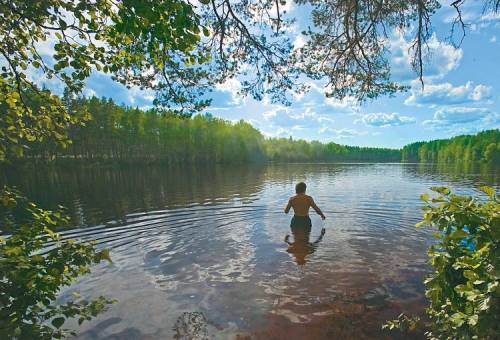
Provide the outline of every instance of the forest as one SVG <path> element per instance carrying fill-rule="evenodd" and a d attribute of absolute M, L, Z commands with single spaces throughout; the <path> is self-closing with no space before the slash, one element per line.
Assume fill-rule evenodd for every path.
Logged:
<path fill-rule="evenodd" d="M 83 164 L 105 161 L 164 162 L 176 164 L 200 162 L 301 161 L 363 161 L 454 162 L 475 161 L 499 163 L 499 130 L 445 140 L 415 143 L 398 149 L 363 148 L 290 139 L 268 139 L 248 123 L 228 121 L 203 114 L 211 104 L 210 91 L 231 79 L 241 79 L 240 95 L 290 105 L 290 96 L 308 91 L 307 80 L 320 81 L 326 96 L 340 100 L 352 97 L 359 102 L 408 90 L 407 82 L 391 75 L 394 54 L 389 50 L 395 33 L 402 36 L 410 67 L 423 90 L 433 75 L 430 46 L 436 38 L 433 23 L 443 23 L 440 7 L 448 6 L 449 43 L 457 49 L 473 26 L 467 21 L 487 19 L 496 25 L 500 12 L 500 0 L 481 0 L 475 9 L 468 0 L 457 0 L 448 4 L 435 0 L 398 1 L 228 0 L 153 0 L 143 1 L 86 0 L 0 1 L 0 165 L 23 160 L 82 160 Z M 342 211 L 348 223 L 335 229 L 349 239 L 348 263 L 335 254 L 333 277 L 342 277 L 350 299 L 343 299 L 343 288 L 324 280 L 328 271 L 318 272 L 318 277 L 308 276 L 309 270 L 301 270 L 299 279 L 334 293 L 328 306 L 334 314 L 324 313 L 325 303 L 303 305 L 304 289 L 283 288 L 287 296 L 297 296 L 301 300 L 285 299 L 285 304 L 261 305 L 262 301 L 277 301 L 274 289 L 270 299 L 261 299 L 262 285 L 253 287 L 250 278 L 239 290 L 235 284 L 240 275 L 268 268 L 278 273 L 283 266 L 269 266 L 284 254 L 268 257 L 275 242 L 257 243 L 260 228 L 242 210 L 231 227 L 228 237 L 205 222 L 229 218 L 227 213 L 192 211 L 201 219 L 199 233 L 193 220 L 185 215 L 186 224 L 171 223 L 160 215 L 148 233 L 155 238 L 153 251 L 145 252 L 149 243 L 132 228 L 119 228 L 128 237 L 141 240 L 140 247 L 132 247 L 138 258 L 122 256 L 106 242 L 105 248 L 72 232 L 56 232 L 71 225 L 65 209 L 47 210 L 13 187 L 5 185 L 0 191 L 0 230 L 12 230 L 8 237 L 0 236 L 0 339 L 58 339 L 76 335 L 75 325 L 87 322 L 116 303 L 125 305 L 124 314 L 116 309 L 88 329 L 87 335 L 101 337 L 96 331 L 121 331 L 104 337 L 151 337 L 149 332 L 169 328 L 169 318 L 182 305 L 200 306 L 211 300 L 218 300 L 231 331 L 238 331 L 238 325 L 260 317 L 259 310 L 285 311 L 271 315 L 271 322 L 292 315 L 291 302 L 315 317 L 312 329 L 324 328 L 329 338 L 338 331 L 358 329 L 369 338 L 375 328 L 365 327 L 377 316 L 385 318 L 409 305 L 390 302 L 400 295 L 414 301 L 416 276 L 402 275 L 390 285 L 361 256 L 365 253 L 387 269 L 397 260 L 398 273 L 408 272 L 398 257 L 388 256 L 386 263 L 377 260 L 382 252 L 367 253 L 373 243 L 382 245 L 385 253 L 393 248 L 410 257 L 412 274 L 414 270 L 413 245 L 421 240 L 404 236 L 405 229 L 383 229 L 374 224 L 374 204 L 358 209 L 363 197 L 380 204 L 387 195 L 359 197 Z M 434 186 L 432 199 L 427 192 L 420 197 L 425 203 L 422 224 L 430 226 L 439 240 L 427 251 L 433 271 L 424 282 L 429 305 L 421 326 L 416 318 L 402 314 L 385 325 L 389 329 L 423 331 L 427 339 L 498 339 L 500 321 L 498 217 L 500 213 L 499 197 L 493 187 L 480 187 L 489 200 L 455 195 L 446 187 Z M 145 110 L 123 107 L 105 99 L 79 97 L 88 89 L 86 80 L 97 71 L 124 85 L 153 91 L 155 109 Z M 159 289 L 161 298 L 150 295 L 153 275 L 170 282 L 169 274 L 183 268 L 182 284 L 186 277 L 208 277 L 183 270 L 191 265 L 225 276 L 193 295 L 193 286 L 183 284 L 175 289 Z M 113 270 L 94 273 L 111 275 L 105 286 L 92 279 L 72 286 L 78 278 L 90 273 L 94 265 L 117 256 Z M 139 286 L 129 279 L 142 278 L 120 266 L 123 260 L 143 269 L 148 286 Z M 289 327 L 272 329 L 272 335 L 305 334 L 309 321 Z M 409 212 L 395 205 L 405 197 L 399 195 L 384 212 L 397 218 Z M 136 227 L 144 227 L 143 211 L 126 207 Z M 181 246 L 191 239 L 200 239 L 201 257 Z M 360 263 L 362 277 L 335 264 Z M 245 307 L 244 315 L 227 306 L 226 301 L 237 301 Z M 364 288 L 358 298 L 349 294 L 360 280 Z M 408 277 L 412 280 L 410 292 L 397 285 Z M 170 307 L 164 298 L 167 290 L 177 294 Z M 303 30 L 295 26 L 306 15 L 310 26 Z M 368 223 L 357 225 L 352 213 L 367 218 Z M 169 307 L 167 313 L 158 313 L 153 302 Z M 376 230 L 387 230 L 380 242 L 372 236 Z M 230 289 L 225 297 L 216 290 L 219 283 Z M 247 205 L 261 218 L 267 219 L 258 206 Z M 391 235 L 397 237 L 397 246 L 387 247 Z M 198 260 L 214 260 L 213 270 Z M 328 324 L 315 323 L 320 314 L 327 318 Z M 73 199 L 79 211 L 85 210 L 78 197 Z M 371 277 L 379 277 L 385 281 L 372 285 Z M 150 258 L 161 275 L 144 261 Z M 349 314 L 349 310 L 362 310 L 363 316 Z M 397 189 L 399 183 L 383 178 L 391 186 Z M 62 98 L 54 89 L 67 88 Z M 203 172 L 203 183 L 214 179 Z M 120 301 L 99 294 L 118 295 Z M 229 238 L 238 244 L 233 253 Z M 72 289 L 85 288 L 82 296 Z M 126 279 L 123 285 L 108 284 Z M 162 188 L 162 194 L 177 194 Z M 39 89 L 47 80 L 49 88 Z M 101 225 L 107 235 L 108 225 Z"/>
<path fill-rule="evenodd" d="M 482 161 L 496 164 L 500 163 L 500 132 L 496 130 L 483 131 L 475 135 L 465 135 L 447 139 L 413 143 L 405 146 L 401 149 L 348 146 L 332 142 L 326 143 L 285 138 L 267 138 L 250 124 L 242 120 L 235 123 L 207 114 L 194 116 L 177 114 L 171 111 L 154 109 L 144 110 L 118 105 L 110 99 L 93 97 L 89 98 L 64 96 L 63 101 L 68 110 L 81 117 L 87 116 L 85 124 L 72 126 L 69 130 L 69 137 L 72 142 L 65 145 L 48 140 L 41 143 L 34 143 L 23 153 L 23 157 L 48 160 L 70 158 L 97 161 L 101 160 L 163 162 L 171 164 L 198 163 L 234 163 L 267 161 L 286 162 L 306 162 L 310 161 L 341 162 L 357 161 L 366 162 L 374 161 L 383 162 L 455 162 Z M 36 100 L 33 104 L 36 110 Z"/>
<path fill-rule="evenodd" d="M 192 117 L 155 109 L 143 110 L 118 105 L 110 99 L 93 97 L 69 99 L 66 95 L 63 100 L 69 111 L 78 116 L 88 116 L 84 125 L 76 125 L 70 128 L 68 134 L 72 142 L 62 146 L 49 140 L 41 143 L 34 143 L 23 153 L 23 157 L 49 160 L 71 158 L 89 160 L 147 161 L 154 162 L 159 161 L 174 164 L 205 162 L 222 163 L 234 163 L 264 161 L 293 162 L 314 161 L 380 161 L 384 162 L 399 161 L 401 157 L 400 150 L 393 149 L 347 146 L 331 143 L 310 142 L 288 138 L 265 138 L 256 128 L 242 120 L 235 123 L 205 114 Z"/>
<path fill-rule="evenodd" d="M 443 139 L 424 142 L 417 142 L 404 146 L 402 150 L 402 161 L 409 162 L 441 162 L 445 163 L 470 162 L 482 161 L 495 164 L 500 164 L 500 131 L 496 129 L 494 130 L 482 131 L 475 135 L 463 135 L 448 139 Z"/>

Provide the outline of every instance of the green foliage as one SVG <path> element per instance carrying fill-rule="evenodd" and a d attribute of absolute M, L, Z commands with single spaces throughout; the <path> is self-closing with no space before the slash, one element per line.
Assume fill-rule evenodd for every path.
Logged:
<path fill-rule="evenodd" d="M 463 338 L 495 338 L 500 331 L 500 204 L 494 190 L 486 186 L 480 189 L 487 194 L 488 199 L 485 203 L 473 198 L 451 194 L 449 189 L 440 187 L 431 188 L 440 195 L 432 199 L 422 197 L 427 204 L 424 208 L 424 223 L 439 230 L 439 243 L 430 247 L 429 254 L 434 271 L 425 281 L 427 289 L 426 294 L 430 301 L 428 312 L 433 324 L 429 334 L 432 337 Z"/>
<path fill-rule="evenodd" d="M 266 140 L 265 146 L 267 158 L 272 161 L 283 162 L 315 162 L 319 161 L 332 162 L 358 161 L 365 162 L 371 161 L 388 162 L 398 162 L 401 157 L 400 150 L 395 149 L 362 147 L 340 145 L 333 142 L 323 143 L 316 141 L 309 142 L 302 140 L 294 140 L 291 138 L 273 138 Z"/>
<path fill-rule="evenodd" d="M 481 132 L 475 135 L 464 135 L 445 140 L 437 140 L 426 142 L 419 142 L 406 145 L 402 150 L 402 160 L 409 162 L 444 162 L 442 163 L 457 162 L 482 161 L 493 164 L 500 164 L 500 131 L 496 129 Z"/>
<path fill-rule="evenodd" d="M 100 313 L 113 301 L 103 297 L 88 301 L 81 299 L 59 303 L 55 301 L 61 288 L 69 285 L 78 277 L 89 272 L 91 266 L 104 260 L 111 261 L 107 250 L 96 251 L 92 243 L 78 243 L 72 240 L 62 240 L 52 229 L 65 225 L 68 220 L 63 211 L 46 211 L 29 202 L 14 190 L 4 187 L 0 192 L 0 204 L 2 215 L 1 230 L 10 230 L 13 234 L 0 238 L 0 339 L 47 339 L 63 337 L 69 332 L 62 327 L 66 319 L 75 318 L 81 323 Z M 49 248 L 43 248 L 49 244 Z"/>
<path fill-rule="evenodd" d="M 404 314 L 400 314 L 397 319 L 387 321 L 387 323 L 382 326 L 382 329 L 393 330 L 398 329 L 404 333 L 414 331 L 419 327 L 420 319 L 420 318 L 413 316 L 408 316 Z"/>
<path fill-rule="evenodd" d="M 82 98 L 65 101 L 72 111 L 88 112 L 93 118 L 83 127 L 74 127 L 69 131 L 69 136 L 73 142 L 68 148 L 62 149 L 51 143 L 35 144 L 26 155 L 30 157 L 50 159 L 58 156 L 64 158 L 70 157 L 99 160 L 108 159 L 126 161 L 165 161 L 170 163 L 219 162 L 251 162 L 267 160 L 280 162 L 321 161 L 399 161 L 401 151 L 392 149 L 350 147 L 331 143 L 309 142 L 283 138 L 267 139 L 256 129 L 244 121 L 234 123 L 208 115 L 198 115 L 192 118 L 177 115 L 169 111 L 151 110 L 146 111 L 117 105 L 110 100 L 94 98 Z"/>
<path fill-rule="evenodd" d="M 47 90 L 40 90 L 35 86 L 18 90 L 17 85 L 9 78 L 0 80 L 0 162 L 12 156 L 22 156 L 29 144 L 46 140 L 52 140 L 64 147 L 70 143 L 66 132 L 69 127 L 76 124 L 83 123 L 88 119 L 88 115 L 84 112 L 77 114 L 62 109 L 62 103 L 60 98 L 52 94 Z"/>
<path fill-rule="evenodd" d="M 402 149 L 375 148 L 340 145 L 332 142 L 326 143 L 315 141 L 310 142 L 288 138 L 266 138 L 257 130 L 249 124 L 242 121 L 234 123 L 209 115 L 198 115 L 190 119 L 190 115 L 183 115 L 173 111 L 156 109 L 145 110 L 117 105 L 111 99 L 74 97 L 69 94 L 63 98 L 64 104 L 73 115 L 79 117 L 86 117 L 85 125 L 71 127 L 67 135 L 73 143 L 64 148 L 47 138 L 43 143 L 30 143 L 30 150 L 25 151 L 26 156 L 51 160 L 56 157 L 90 159 L 100 160 L 105 159 L 128 161 L 164 161 L 172 163 L 273 161 L 278 162 L 324 162 L 369 161 L 398 162 L 402 161 L 425 162 L 432 161 L 444 164 L 451 161 L 460 163 L 482 160 L 486 163 L 500 164 L 500 130 L 485 131 L 476 135 L 455 137 L 449 140 L 442 140 L 409 144 Z M 36 96 L 32 101 L 35 111 L 38 104 Z"/>
<path fill-rule="evenodd" d="M 421 198 L 426 204 L 423 208 L 425 219 L 416 226 L 428 225 L 439 232 L 434 233 L 438 239 L 438 243 L 430 247 L 428 252 L 431 264 L 434 270 L 425 281 L 427 297 L 430 303 L 427 313 L 431 321 L 427 326 L 427 336 L 432 339 L 496 339 L 500 333 L 500 203 L 494 189 L 489 187 L 480 188 L 487 196 L 487 200 L 481 200 L 471 197 L 452 194 L 447 187 L 434 187 L 431 189 L 439 195 L 432 198 L 425 193 Z M 401 325 L 400 320 L 394 320 L 385 326 Z"/>
<path fill-rule="evenodd" d="M 274 22 L 271 13 L 274 2 L 256 6 L 246 1 L 236 5 L 228 2 L 217 4 L 203 0 L 197 3 L 180 0 L 137 0 L 125 1 L 99 0 L 82 0 L 78 1 L 58 0 L 34 1 L 13 0 L 0 2 L 0 161 L 11 154 L 20 155 L 29 144 L 49 137 L 63 145 L 68 144 L 65 128 L 81 122 L 73 112 L 69 111 L 52 92 L 39 90 L 37 85 L 45 81 L 53 86 L 63 85 L 69 90 L 65 95 L 81 93 L 86 80 L 94 70 L 110 74 L 113 78 L 129 87 L 147 88 L 156 92 L 155 105 L 187 114 L 198 112 L 210 104 L 210 99 L 203 95 L 215 85 L 241 73 L 254 75 L 243 82 L 242 91 L 260 99 L 267 92 L 273 100 L 286 101 L 283 92 L 303 86 L 292 81 L 298 76 L 288 58 L 292 46 L 284 31 L 272 32 Z M 28 102 L 32 92 L 36 92 L 41 104 L 35 111 Z M 259 72 L 247 72 L 252 67 Z"/>
<path fill-rule="evenodd" d="M 488 162 L 494 164 L 500 164 L 500 143 L 495 143 L 493 142 L 487 145 L 485 152 L 484 150 L 484 155 L 483 159 Z"/>
<path fill-rule="evenodd" d="M 69 89 L 69 93 L 77 93 L 82 90 L 85 80 L 94 69 L 113 74 L 115 78 L 125 84 L 151 87 L 151 76 L 144 75 L 152 69 L 170 80 L 168 94 L 162 101 L 167 105 L 174 103 L 182 106 L 188 110 L 196 110 L 208 104 L 207 99 L 197 99 L 199 94 L 195 88 L 187 88 L 181 85 L 188 79 L 192 82 L 207 76 L 206 72 L 193 65 L 205 62 L 210 58 L 205 50 L 194 50 L 200 40 L 200 19 L 192 5 L 180 0 L 154 1 L 66 1 L 62 0 L 30 1 L 14 0 L 0 3 L 0 58 L 2 66 L 0 72 L 0 160 L 4 160 L 9 154 L 20 155 L 30 143 L 50 138 L 63 146 L 69 143 L 66 133 L 68 127 L 84 121 L 85 115 L 81 117 L 66 109 L 60 99 L 47 90 L 40 90 L 30 74 L 36 74 L 43 79 L 61 82 Z M 50 42 L 54 46 L 53 56 L 48 56 L 41 52 L 40 46 Z M 35 96 L 39 105 L 33 106 L 30 102 Z M 158 86 L 168 88 L 163 80 Z"/>

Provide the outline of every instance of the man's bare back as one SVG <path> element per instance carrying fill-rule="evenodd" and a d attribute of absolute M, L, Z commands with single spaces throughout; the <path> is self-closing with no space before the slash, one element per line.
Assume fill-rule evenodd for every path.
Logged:
<path fill-rule="evenodd" d="M 315 210 L 317 214 L 321 216 L 324 221 L 325 217 L 320 209 L 315 203 L 312 197 L 305 194 L 305 184 L 299 183 L 297 186 L 298 188 L 300 184 L 303 184 L 303 193 L 301 188 L 296 189 L 297 194 L 289 199 L 288 203 L 285 209 L 285 213 L 288 213 L 291 208 L 293 208 L 295 216 L 300 216 L 302 217 L 309 216 L 309 208 L 311 207 Z"/>

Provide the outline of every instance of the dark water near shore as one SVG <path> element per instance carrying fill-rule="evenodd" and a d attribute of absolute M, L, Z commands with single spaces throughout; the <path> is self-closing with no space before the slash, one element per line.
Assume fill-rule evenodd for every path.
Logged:
<path fill-rule="evenodd" d="M 425 305 L 422 280 L 427 271 L 426 249 L 433 240 L 428 230 L 413 228 L 420 217 L 419 196 L 433 185 L 445 185 L 460 193 L 473 194 L 480 185 L 499 185 L 500 170 L 476 165 L 464 167 L 404 164 L 295 164 L 261 166 L 180 168 L 146 167 L 29 168 L 3 171 L 1 181 L 16 186 L 33 200 L 48 208 L 62 204 L 68 207 L 75 229 L 63 231 L 65 237 L 97 240 L 99 246 L 111 248 L 112 265 L 100 265 L 63 294 L 63 298 L 76 288 L 86 297 L 105 295 L 120 300 L 105 313 L 80 327 L 72 324 L 82 339 L 171 339 L 198 326 L 200 334 L 215 338 L 302 339 L 380 339 L 388 336 L 380 331 L 381 323 L 403 312 L 421 314 Z M 316 215 L 312 216 L 313 227 L 309 242 L 316 241 L 323 226 L 327 232 L 314 247 L 303 243 L 290 248 L 283 240 L 289 232 L 290 217 L 281 212 L 297 181 L 307 181 L 309 192 L 328 217 L 324 223 Z"/>

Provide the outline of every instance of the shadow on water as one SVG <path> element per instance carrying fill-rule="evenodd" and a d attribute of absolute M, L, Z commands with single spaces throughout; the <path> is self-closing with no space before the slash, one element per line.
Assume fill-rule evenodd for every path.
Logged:
<path fill-rule="evenodd" d="M 498 169 L 478 166 L 465 167 L 412 164 L 290 164 L 259 166 L 227 166 L 171 168 L 162 166 L 64 167 L 5 169 L 0 173 L 0 181 L 15 185 L 29 197 L 48 209 L 62 204 L 68 207 L 76 228 L 60 232 L 63 238 L 96 239 L 98 246 L 110 248 L 113 265 L 97 267 L 62 295 L 68 298 L 76 288 L 86 297 L 106 295 L 119 300 L 108 312 L 81 326 L 73 325 L 81 339 L 158 339 L 187 338 L 195 333 L 221 338 L 294 339 L 381 339 L 389 337 L 379 329 L 384 320 L 395 318 L 400 313 L 422 314 L 425 303 L 423 279 L 428 271 L 426 249 L 433 241 L 428 230 L 413 227 L 421 219 L 419 195 L 435 184 L 450 186 L 462 193 L 475 193 L 478 184 L 498 185 Z M 307 182 L 308 190 L 327 217 L 324 226 L 317 215 L 311 215 L 312 226 L 289 226 L 289 216 L 283 214 L 283 209 L 298 180 Z"/>

